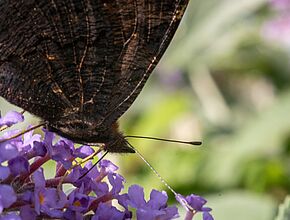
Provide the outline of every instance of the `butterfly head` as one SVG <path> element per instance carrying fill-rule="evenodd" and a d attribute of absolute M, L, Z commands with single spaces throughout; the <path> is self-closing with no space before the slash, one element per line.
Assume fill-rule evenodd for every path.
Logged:
<path fill-rule="evenodd" d="M 108 131 L 104 133 L 108 141 L 103 142 L 105 143 L 104 151 L 105 150 L 112 153 L 135 153 L 135 151 L 128 143 L 128 142 L 123 135 L 119 130 L 118 125 L 118 123 L 114 123 Z"/>
<path fill-rule="evenodd" d="M 77 121 L 60 120 L 55 124 L 49 124 L 48 127 L 49 130 L 56 133 L 77 143 L 93 145 L 101 143 L 105 144 L 104 145 L 104 150 L 113 153 L 135 153 L 134 149 L 129 145 L 127 141 L 123 135 L 119 130 L 118 124 L 117 122 L 113 123 L 110 127 L 96 127 L 93 125 L 84 123 L 84 121 L 77 122 Z"/>

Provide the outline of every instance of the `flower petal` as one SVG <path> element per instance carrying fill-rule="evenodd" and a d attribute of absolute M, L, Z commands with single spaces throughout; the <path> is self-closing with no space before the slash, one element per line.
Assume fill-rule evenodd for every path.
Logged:
<path fill-rule="evenodd" d="M 5 116 L 0 118 L 0 127 L 5 125 L 9 127 L 20 122 L 23 122 L 24 121 L 24 117 L 23 114 L 20 113 L 15 111 L 11 111 L 7 112 Z"/>

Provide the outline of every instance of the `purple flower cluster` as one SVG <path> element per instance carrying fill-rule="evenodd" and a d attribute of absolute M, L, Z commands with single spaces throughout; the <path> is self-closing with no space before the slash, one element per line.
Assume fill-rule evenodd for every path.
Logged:
<path fill-rule="evenodd" d="M 144 200 L 144 195 L 143 188 L 137 185 L 130 186 L 127 193 L 121 193 L 124 186 L 124 178 L 116 172 L 118 167 L 109 161 L 104 159 L 99 162 L 97 166 L 93 167 L 93 164 L 89 161 L 82 167 L 76 160 L 84 159 L 95 152 L 90 146 L 82 146 L 75 148 L 74 143 L 63 138 L 56 139 L 54 134 L 44 129 L 44 138 L 37 134 L 33 134 L 33 131 L 28 132 L 23 135 L 16 138 L 10 139 L 8 138 L 20 132 L 15 130 L 4 132 L 0 137 L 0 220 L 37 219 L 65 219 L 76 220 L 80 219 L 107 220 L 129 219 L 136 218 L 142 220 L 160 220 L 173 219 L 178 217 L 178 211 L 176 207 L 167 205 L 168 198 L 166 193 L 152 190 L 149 201 Z M 197 212 L 203 212 L 203 220 L 214 220 L 210 213 L 211 209 L 203 207 L 206 202 L 202 197 L 191 195 L 185 198 L 178 194 L 177 198 L 189 210 L 185 219 L 192 219 Z M 2 130 L 24 120 L 23 115 L 16 112 L 10 112 L 4 117 L 0 118 L 0 130 Z M 45 178 L 43 164 L 51 160 L 55 161 L 56 166 L 54 178 Z M 64 185 L 70 185 L 70 190 L 64 190 Z M 190 211 L 187 207 L 192 207 Z"/>
<path fill-rule="evenodd" d="M 262 33 L 265 38 L 279 43 L 285 46 L 289 49 L 290 49 L 290 37 L 289 39 L 290 33 L 290 0 L 270 0 L 270 5 L 275 11 L 275 17 L 266 23 L 263 29 Z"/>

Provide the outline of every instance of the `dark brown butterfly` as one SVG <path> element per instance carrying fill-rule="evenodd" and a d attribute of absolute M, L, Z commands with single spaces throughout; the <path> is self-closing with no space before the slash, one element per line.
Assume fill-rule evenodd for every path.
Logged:
<path fill-rule="evenodd" d="M 139 94 L 149 76 L 168 46 L 184 13 L 189 0 L 62 0 L 1 0 L 0 5 L 0 95 L 12 103 L 47 121 L 48 129 L 79 143 L 105 143 L 105 150 L 112 152 L 134 152 L 118 129 L 117 120 L 130 106 Z"/>

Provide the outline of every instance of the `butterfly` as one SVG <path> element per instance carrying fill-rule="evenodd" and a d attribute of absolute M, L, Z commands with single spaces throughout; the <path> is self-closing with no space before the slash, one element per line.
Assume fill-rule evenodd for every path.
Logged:
<path fill-rule="evenodd" d="M 39 117 L 46 123 L 49 130 L 78 143 L 105 143 L 105 151 L 119 153 L 133 153 L 134 149 L 130 147 L 118 127 L 118 120 L 121 116 L 133 103 L 168 46 L 173 37 L 187 6 L 189 0 L 97 0 L 1 0 L 0 8 L 0 95 L 10 102 Z"/>

